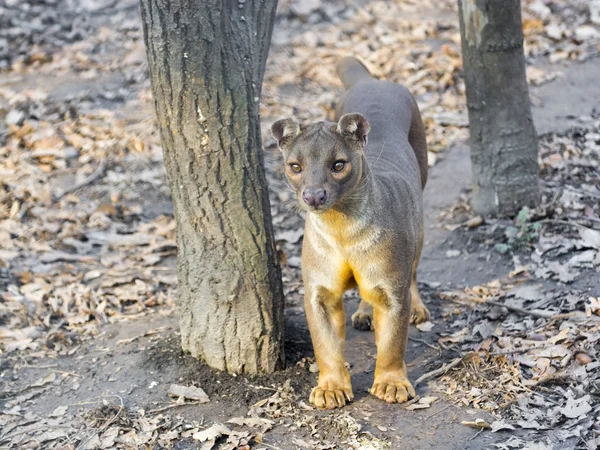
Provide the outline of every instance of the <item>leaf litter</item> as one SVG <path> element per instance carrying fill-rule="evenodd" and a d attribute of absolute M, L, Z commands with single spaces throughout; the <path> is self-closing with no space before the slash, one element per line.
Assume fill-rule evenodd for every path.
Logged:
<path fill-rule="evenodd" d="M 543 195 L 540 208 L 522 210 L 513 221 L 490 219 L 475 229 L 463 226 L 465 217 L 471 214 L 467 196 L 440 216 L 440 226 L 458 227 L 471 242 L 470 251 L 478 251 L 476 245 L 502 255 L 514 267 L 505 278 L 458 290 L 439 292 L 440 298 L 466 308 L 471 318 L 458 317 L 451 326 L 459 330 L 439 340 L 441 344 L 447 344 L 463 355 L 460 365 L 440 377 L 433 385 L 434 389 L 447 395 L 452 401 L 486 410 L 498 419 L 490 427 L 495 431 L 506 428 L 536 430 L 567 448 L 593 448 L 598 437 L 600 404 L 596 393 L 600 382 L 600 342 L 600 310 L 598 306 L 598 289 L 600 221 L 598 171 L 600 156 L 600 119 L 584 118 L 581 126 L 561 135 L 551 134 L 540 138 L 540 158 Z M 513 448 L 529 448 L 527 442 L 515 442 Z M 576 439 L 576 444 L 567 444 L 568 439 Z M 504 241 L 498 244 L 498 235 Z"/>
<path fill-rule="evenodd" d="M 158 191 L 158 202 L 170 203 L 154 120 L 125 120 L 96 102 L 128 101 L 129 93 L 116 89 L 97 94 L 79 93 L 67 101 L 56 101 L 43 87 L 21 90 L 1 87 L 0 100 L 7 131 L 0 133 L 0 284 L 0 351 L 9 357 L 25 351 L 39 358 L 74 354 L 82 342 L 98 336 L 103 324 L 134 320 L 158 312 L 171 313 L 177 285 L 173 262 L 175 255 L 175 224 L 170 211 L 158 214 L 148 208 L 143 192 Z M 442 220 L 464 217 L 467 228 L 478 234 L 505 230 L 502 240 L 507 252 L 531 252 L 528 262 L 515 261 L 514 277 L 446 294 L 472 314 L 470 321 L 460 317 L 452 325 L 457 331 L 439 340 L 462 353 L 460 362 L 434 383 L 446 398 L 492 412 L 500 419 L 490 424 L 492 430 L 519 428 L 552 431 L 558 440 L 577 435 L 589 443 L 598 438 L 598 397 L 589 393 L 598 391 L 598 328 L 593 319 L 600 313 L 600 294 L 588 292 L 576 284 L 599 266 L 598 193 L 597 175 L 600 128 L 591 119 L 570 134 L 542 136 L 540 154 L 546 207 L 524 213 L 524 218 L 508 224 L 472 217 L 466 200 Z M 455 0 L 436 2 L 372 2 L 363 6 L 348 2 L 281 2 L 264 88 L 261 110 L 264 142 L 269 147 L 268 127 L 272 119 L 294 114 L 303 124 L 331 114 L 342 88 L 333 71 L 335 60 L 345 53 L 359 54 L 375 75 L 405 83 L 415 94 L 423 112 L 432 166 L 444 156 L 444 150 L 465 137 L 467 122 Z M 201 448 L 233 448 L 258 448 L 270 423 L 310 430 L 308 439 L 293 438 L 299 448 L 332 448 L 341 439 L 350 448 L 389 448 L 388 443 L 360 430 L 362 426 L 345 411 L 320 420 L 288 384 L 250 409 L 250 416 L 215 425 L 123 406 L 105 398 L 73 423 L 73 406 L 60 404 L 45 418 L 27 410 L 27 401 L 66 379 L 50 371 L 13 400 L 1 414 L 2 440 L 20 448 L 40 441 L 47 448 L 59 448 L 67 439 L 81 448 L 172 446 L 176 440 L 208 436 Z M 0 30 L 0 69 L 12 76 L 75 74 L 80 81 L 125 71 L 128 83 L 137 84 L 137 104 L 150 101 L 139 19 L 126 12 L 134 3 L 97 0 L 66 7 L 66 0 L 53 0 L 25 9 L 12 0 L 5 2 Z M 596 2 L 525 1 L 523 13 L 528 82 L 536 86 L 562 76 L 559 64 L 546 69 L 535 65 L 535 58 L 544 57 L 555 63 L 582 61 L 598 54 L 600 8 Z M 299 310 L 302 296 L 298 243 L 302 237 L 302 218 L 290 206 L 295 200 L 279 180 L 272 180 L 271 197 L 280 253 L 287 258 L 283 271 L 287 307 Z M 511 438 L 504 448 L 550 448 L 548 443 Z M 414 409 L 427 408 L 437 397 L 427 396 L 408 406 Z M 423 20 L 420 13 L 429 7 L 446 13 Z M 560 318 L 523 315 L 516 308 L 546 313 Z M 543 283 L 559 283 L 559 289 L 548 293 Z M 119 345 L 128 345 L 146 334 L 122 341 Z M 485 304 L 489 298 L 505 306 Z"/>

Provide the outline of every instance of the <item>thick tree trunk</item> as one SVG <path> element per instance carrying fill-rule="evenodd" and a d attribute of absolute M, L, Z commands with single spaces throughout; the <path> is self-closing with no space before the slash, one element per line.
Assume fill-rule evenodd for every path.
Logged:
<path fill-rule="evenodd" d="M 534 207 L 539 200 L 538 173 L 538 147 L 536 133 L 532 118 L 525 71 L 520 0 L 459 0 L 459 12 L 463 60 L 470 125 L 472 166 L 474 186 L 474 208 L 477 213 L 486 216 L 504 215 L 513 216 L 524 206 Z"/>
<path fill-rule="evenodd" d="M 162 140 L 165 164 L 172 194 L 177 225 L 178 257 L 178 299 L 183 349 L 218 369 L 238 373 L 271 372 L 283 366 L 283 300 L 281 278 L 274 244 L 266 180 L 264 174 L 259 122 L 259 99 L 277 0 L 141 0 L 143 24 L 153 91 Z"/>

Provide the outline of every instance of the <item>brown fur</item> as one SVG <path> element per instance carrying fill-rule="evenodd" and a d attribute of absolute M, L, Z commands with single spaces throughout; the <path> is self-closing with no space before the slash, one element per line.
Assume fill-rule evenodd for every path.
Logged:
<path fill-rule="evenodd" d="M 429 319 L 429 312 L 422 302 L 417 289 L 416 272 L 423 239 L 422 192 L 427 176 L 427 154 L 424 130 L 416 103 L 410 93 L 398 84 L 375 80 L 358 60 L 346 57 L 338 64 L 338 72 L 348 90 L 338 105 L 338 123 L 320 122 L 301 129 L 291 118 L 275 122 L 272 131 L 284 156 L 287 177 L 297 196 L 300 207 L 308 211 L 302 253 L 303 276 L 305 287 L 305 307 L 316 358 L 320 371 L 318 384 L 311 393 L 310 401 L 321 409 L 340 407 L 353 398 L 350 376 L 344 362 L 345 316 L 342 300 L 345 290 L 358 287 L 362 300 L 352 319 L 353 326 L 360 329 L 375 329 L 378 353 L 372 394 L 388 402 L 403 402 L 415 395 L 407 376 L 404 356 L 406 349 L 409 321 L 420 322 Z M 306 192 L 320 192 L 322 203 L 310 205 L 306 202 Z"/>

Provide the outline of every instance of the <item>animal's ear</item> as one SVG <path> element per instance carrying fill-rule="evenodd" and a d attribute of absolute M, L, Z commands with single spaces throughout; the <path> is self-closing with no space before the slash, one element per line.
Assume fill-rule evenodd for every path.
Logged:
<path fill-rule="evenodd" d="M 364 147 L 367 143 L 367 136 L 370 130 L 370 126 L 366 120 L 361 114 L 355 113 L 350 113 L 342 116 L 339 119 L 336 132 L 348 140 L 360 142 Z"/>
<path fill-rule="evenodd" d="M 286 119 L 281 119 L 274 123 L 271 128 L 271 132 L 277 143 L 280 150 L 288 150 L 294 140 L 300 133 L 300 129 L 299 124 L 290 118 L 284 118 Z"/>

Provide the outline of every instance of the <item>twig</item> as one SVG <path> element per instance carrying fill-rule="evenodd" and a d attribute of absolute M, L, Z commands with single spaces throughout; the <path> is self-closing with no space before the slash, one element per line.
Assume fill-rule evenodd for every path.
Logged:
<path fill-rule="evenodd" d="M 478 436 L 484 431 L 484 430 L 483 426 L 477 433 L 470 438 L 469 437 L 469 441 L 473 440 Z"/>
<path fill-rule="evenodd" d="M 246 383 L 246 385 L 252 388 L 259 390 L 266 390 L 276 392 L 279 390 L 277 389 L 263 386 L 253 385 L 249 383 Z"/>
<path fill-rule="evenodd" d="M 480 351 L 480 353 L 484 353 L 489 356 L 501 356 L 510 355 L 518 353 L 524 353 L 529 351 L 532 350 L 546 347 L 547 344 L 543 344 L 527 347 L 523 347 L 511 350 L 504 351 L 492 352 Z"/>
<path fill-rule="evenodd" d="M 591 321 L 596 322 L 599 320 L 593 316 L 586 316 L 582 317 L 583 313 L 577 314 L 578 312 L 556 314 L 548 313 L 537 311 L 532 311 L 517 307 L 504 304 L 503 303 L 491 300 L 482 300 L 484 301 L 474 300 L 483 303 L 489 304 L 495 306 L 504 307 L 514 312 L 519 313 L 525 315 L 530 315 L 535 317 L 542 318 L 554 321 L 555 320 L 570 319 L 575 321 L 584 322 Z"/>
<path fill-rule="evenodd" d="M 587 195 L 596 198 L 600 198 L 600 194 L 592 192 L 590 192 L 578 189 L 568 185 L 565 185 L 564 188 L 573 192 L 575 192 L 581 195 Z"/>
<path fill-rule="evenodd" d="M 561 403 L 558 402 L 539 393 L 534 391 L 526 386 L 521 386 L 524 390 L 540 397 L 545 401 L 552 403 L 557 406 L 562 406 Z"/>
<path fill-rule="evenodd" d="M 81 375 L 77 374 L 77 373 L 65 371 L 53 369 L 52 372 L 58 373 L 64 375 L 76 377 L 81 377 Z"/>
<path fill-rule="evenodd" d="M 571 226 L 581 229 L 591 229 L 575 222 L 571 221 L 556 219 L 543 219 L 543 220 L 532 222 L 532 224 L 537 224 L 535 223 L 543 224 L 547 223 L 548 224 L 559 224 Z"/>
<path fill-rule="evenodd" d="M 55 196 L 55 201 L 58 201 L 66 195 L 78 190 L 79 189 L 93 183 L 103 175 L 107 167 L 107 159 L 103 158 L 95 172 L 80 182 L 73 185 L 63 190 L 60 194 Z"/>
<path fill-rule="evenodd" d="M 594 450 L 596 448 L 594 444 L 594 447 L 587 442 L 583 437 L 580 437 L 580 441 L 579 442 L 584 444 L 588 450 Z"/>
<path fill-rule="evenodd" d="M 202 403 L 200 402 L 194 402 L 182 403 L 174 402 L 170 404 L 163 407 L 152 410 L 147 411 L 147 413 L 152 414 L 165 411 L 179 406 L 197 405 Z"/>
<path fill-rule="evenodd" d="M 275 450 L 282 450 L 281 448 L 270 444 L 264 443 L 266 442 L 261 442 L 260 444 L 261 446 L 265 446 L 269 448 L 271 448 Z"/>
<path fill-rule="evenodd" d="M 556 314 L 548 313 L 544 312 L 527 310 L 519 307 L 504 304 L 500 302 L 485 299 L 483 302 L 491 305 L 500 307 L 504 307 L 512 311 L 525 315 L 530 315 L 536 317 L 555 320 L 557 319 L 570 318 L 574 316 L 574 313 Z"/>
<path fill-rule="evenodd" d="M 77 447 L 76 450 L 80 450 L 85 447 L 88 442 L 97 434 L 99 434 L 106 430 L 120 415 L 124 408 L 124 405 L 122 397 L 115 395 L 111 395 L 111 397 L 116 397 L 119 399 L 120 403 L 119 409 L 115 415 L 105 424 L 99 429 L 96 429 L 86 440 L 81 442 Z"/>
<path fill-rule="evenodd" d="M 415 381 L 414 386 L 415 387 L 425 380 L 432 378 L 445 373 L 449 370 L 453 368 L 463 361 L 463 357 L 457 358 L 448 364 L 444 364 L 441 368 L 434 370 L 425 374 L 420 377 Z"/>
<path fill-rule="evenodd" d="M 49 369 L 57 367 L 57 364 L 43 365 L 30 365 L 26 363 L 25 364 L 24 368 L 37 369 Z M 59 371 L 54 371 L 57 372 Z"/>
<path fill-rule="evenodd" d="M 415 342 L 421 343 L 435 350 L 441 355 L 442 353 L 440 348 L 435 346 L 435 345 L 429 343 L 424 340 L 408 336 L 408 339 Z"/>
<path fill-rule="evenodd" d="M 164 326 L 151 330 L 147 331 L 144 333 L 134 336 L 130 338 L 118 340 L 116 343 L 117 347 L 118 346 L 131 343 L 138 339 L 160 333 L 168 329 L 170 327 Z"/>
<path fill-rule="evenodd" d="M 2 442 L 20 435 L 27 433 L 31 433 L 36 431 L 52 429 L 57 428 L 66 428 L 70 429 L 73 427 L 70 425 L 55 425 L 46 424 L 30 428 L 25 430 L 17 431 L 11 434 L 0 436 L 0 442 Z"/>
<path fill-rule="evenodd" d="M 153 414 L 174 408 L 178 406 L 181 406 L 195 404 L 197 403 L 187 403 L 179 404 L 175 402 L 170 404 L 163 407 L 152 410 L 147 411 L 148 414 Z"/>
<path fill-rule="evenodd" d="M 457 294 L 459 295 L 463 293 L 444 292 L 440 294 L 441 299 L 442 297 L 460 304 L 464 304 L 465 302 L 460 300 L 467 300 L 471 302 L 490 305 L 494 306 L 503 307 L 514 312 L 535 317 L 552 320 L 556 320 L 570 318 L 575 318 L 575 313 L 555 314 L 543 312 L 527 310 L 519 307 L 503 304 L 503 303 L 488 299 L 482 299 L 466 296 L 461 296 L 463 297 L 458 299 L 452 298 Z"/>
<path fill-rule="evenodd" d="M 425 417 L 424 421 L 426 421 L 430 418 L 447 409 L 451 407 L 453 405 L 449 404 L 444 407 L 433 413 Z"/>

